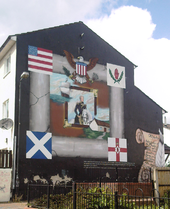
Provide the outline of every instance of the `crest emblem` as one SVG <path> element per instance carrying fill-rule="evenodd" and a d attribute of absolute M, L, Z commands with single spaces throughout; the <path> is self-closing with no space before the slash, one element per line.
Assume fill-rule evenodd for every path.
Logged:
<path fill-rule="evenodd" d="M 88 82 L 92 83 L 93 81 L 93 79 L 90 79 L 90 78 L 87 72 L 94 68 L 98 60 L 98 58 L 92 58 L 89 60 L 89 64 L 84 63 L 84 60 L 82 56 L 79 56 L 78 58 L 78 62 L 75 62 L 74 60 L 74 56 L 69 52 L 65 50 L 64 51 L 64 52 L 66 56 L 67 60 L 71 66 L 71 67 L 75 69 L 75 71 L 71 74 L 69 76 L 72 80 L 76 80 L 78 82 L 82 84 Z"/>
<path fill-rule="evenodd" d="M 116 64 L 107 63 L 107 85 L 116 87 L 121 88 L 126 88 L 126 81 L 125 72 L 125 68 L 124 66 L 114 65 Z"/>
<path fill-rule="evenodd" d="M 114 76 L 112 73 L 110 69 L 109 68 L 109 73 L 111 77 L 114 81 L 114 83 L 118 82 L 119 83 L 122 79 L 123 75 L 123 71 L 122 70 L 120 77 L 119 74 L 117 67 L 114 72 Z"/>

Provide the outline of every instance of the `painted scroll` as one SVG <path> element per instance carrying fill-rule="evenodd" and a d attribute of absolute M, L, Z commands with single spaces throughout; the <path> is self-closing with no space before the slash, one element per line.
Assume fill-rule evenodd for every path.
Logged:
<path fill-rule="evenodd" d="M 161 143 L 161 139 L 159 134 L 155 134 L 149 133 L 139 129 L 137 129 L 136 132 L 136 141 L 140 144 L 144 143 L 145 148 L 144 155 L 144 159 L 143 163 L 139 172 L 138 179 L 139 182 L 145 182 L 150 181 L 151 176 L 150 172 L 151 170 L 151 174 L 156 165 L 156 158 L 158 150 L 159 145 L 160 147 L 159 143 Z"/>

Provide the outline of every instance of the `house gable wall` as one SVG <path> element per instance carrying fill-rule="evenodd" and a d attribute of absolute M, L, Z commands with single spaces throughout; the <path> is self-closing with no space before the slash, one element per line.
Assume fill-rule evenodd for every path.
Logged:
<path fill-rule="evenodd" d="M 28 70 L 28 45 L 40 47 L 46 49 L 52 50 L 54 54 L 55 54 L 65 57 L 63 50 L 66 50 L 71 53 L 76 57 L 79 55 L 78 50 L 79 47 L 84 46 L 84 50 L 81 51 L 81 55 L 83 56 L 85 61 L 87 61 L 93 57 L 98 57 L 98 64 L 105 65 L 108 63 L 125 66 L 126 72 L 126 89 L 123 90 L 124 98 L 124 117 L 125 125 L 124 134 L 128 144 L 128 162 L 132 164 L 141 165 L 143 161 L 144 146 L 141 150 L 141 146 L 136 143 L 135 135 L 138 127 L 146 131 L 157 133 L 159 127 L 162 130 L 161 108 L 134 86 L 134 64 L 132 63 L 113 48 L 82 23 L 77 23 L 68 25 L 44 30 L 25 34 L 18 35 L 17 48 L 17 70 L 16 87 L 18 84 L 21 73 Z M 107 157 L 95 159 L 93 158 L 81 158 L 80 156 L 72 157 L 60 157 L 56 155 L 52 160 L 48 160 L 26 159 L 26 130 L 29 130 L 29 105 L 30 85 L 29 80 L 25 80 L 22 84 L 22 90 L 21 123 L 20 158 L 20 173 L 21 183 L 23 183 L 25 178 L 29 179 L 33 179 L 33 176 L 39 175 L 47 178 L 59 174 L 61 177 L 63 172 L 73 179 L 83 179 L 87 177 L 87 173 L 85 173 L 84 164 L 85 161 L 108 161 Z M 16 99 L 16 115 L 18 113 L 18 100 Z M 83 31 L 85 37 L 81 38 L 80 35 Z M 14 133 L 17 135 L 17 125 Z M 106 146 L 106 140 L 101 146 Z M 18 92 L 16 92 L 16 98 L 18 97 Z M 17 118 L 15 122 L 17 123 Z"/>

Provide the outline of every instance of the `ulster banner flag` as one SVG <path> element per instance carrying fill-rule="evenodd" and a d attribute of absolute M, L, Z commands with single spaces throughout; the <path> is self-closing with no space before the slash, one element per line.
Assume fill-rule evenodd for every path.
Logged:
<path fill-rule="evenodd" d="M 108 161 L 125 162 L 127 162 L 127 141 L 126 139 L 114 138 L 108 138 Z"/>

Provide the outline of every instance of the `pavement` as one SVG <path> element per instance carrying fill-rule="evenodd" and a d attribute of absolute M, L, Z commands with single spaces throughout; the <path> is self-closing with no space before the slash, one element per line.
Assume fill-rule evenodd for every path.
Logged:
<path fill-rule="evenodd" d="M 27 202 L 22 202 L 16 203 L 10 202 L 12 203 L 0 203 L 0 209 L 32 209 L 28 207 L 27 206 Z"/>

